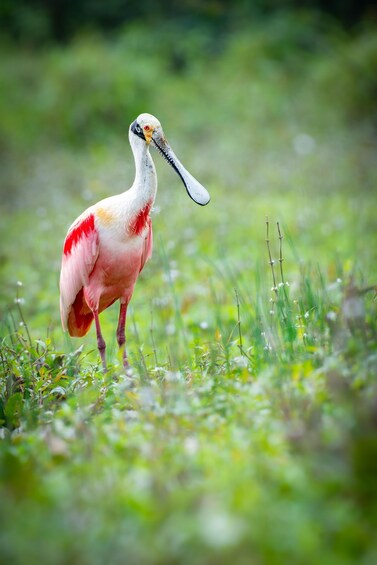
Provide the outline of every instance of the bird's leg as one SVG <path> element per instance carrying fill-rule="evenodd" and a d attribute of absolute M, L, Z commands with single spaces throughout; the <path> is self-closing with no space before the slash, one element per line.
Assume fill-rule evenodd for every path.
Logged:
<path fill-rule="evenodd" d="M 93 314 L 95 323 L 97 338 L 97 342 L 98 348 L 101 358 L 104 373 L 108 372 L 107 371 L 106 356 L 106 344 L 102 335 L 99 319 L 98 312 L 98 310 L 93 310 Z"/>
<path fill-rule="evenodd" d="M 128 302 L 123 303 L 121 302 L 120 306 L 120 310 L 117 330 L 116 334 L 119 347 L 123 352 L 123 365 L 125 369 L 129 368 L 129 364 L 128 362 L 125 344 L 126 342 L 125 334 L 126 316 L 127 312 Z"/>

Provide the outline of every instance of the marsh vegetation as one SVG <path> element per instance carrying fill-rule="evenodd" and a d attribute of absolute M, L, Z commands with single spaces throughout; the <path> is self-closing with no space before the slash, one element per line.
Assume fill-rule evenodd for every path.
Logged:
<path fill-rule="evenodd" d="M 64 45 L 53 44 L 35 50 L 3 43 L 0 74 L 1 221 L 0 492 L 0 550 L 3 563 L 95 564 L 110 563 L 295 563 L 368 564 L 376 561 L 377 484 L 376 309 L 377 259 L 376 214 L 377 37 L 372 24 L 348 32 L 326 19 L 301 13 L 283 13 L 216 38 L 199 27 L 184 35 L 171 26 L 158 29 L 134 24 L 110 39 L 88 31 Z M 127 189 L 133 181 L 133 162 L 127 139 L 128 124 L 143 110 L 159 117 L 168 138 L 186 166 L 209 190 L 213 201 L 203 209 L 192 204 L 178 180 L 156 153 L 159 189 L 153 215 L 154 255 L 141 274 L 130 307 L 127 335 L 132 373 L 125 375 L 115 342 L 116 306 L 100 316 L 109 348 L 110 372 L 101 372 L 94 332 L 78 342 L 63 335 L 59 321 L 58 284 L 61 249 L 68 225 L 92 202 Z"/>

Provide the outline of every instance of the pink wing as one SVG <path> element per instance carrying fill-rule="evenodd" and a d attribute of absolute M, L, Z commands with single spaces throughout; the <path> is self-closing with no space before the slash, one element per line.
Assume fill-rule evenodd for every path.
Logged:
<path fill-rule="evenodd" d="M 62 325 L 65 332 L 68 327 L 68 318 L 73 305 L 78 295 L 82 290 L 83 286 L 88 283 L 89 276 L 93 269 L 99 253 L 99 240 L 98 233 L 95 227 L 95 218 L 92 212 L 86 211 L 73 223 L 69 230 L 64 243 L 60 281 L 60 308 Z"/>
<path fill-rule="evenodd" d="M 150 217 L 148 217 L 146 221 L 148 226 L 148 231 L 145 237 L 144 244 L 144 246 L 141 258 L 141 264 L 139 273 L 140 272 L 141 272 L 145 264 L 150 258 L 152 254 L 153 244 L 153 239 L 152 222 Z"/>

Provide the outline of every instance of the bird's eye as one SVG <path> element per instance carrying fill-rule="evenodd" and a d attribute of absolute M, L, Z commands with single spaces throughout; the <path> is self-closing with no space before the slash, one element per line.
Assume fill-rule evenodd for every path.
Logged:
<path fill-rule="evenodd" d="M 144 131 L 150 131 L 151 127 L 149 125 L 145 125 L 144 127 Z"/>

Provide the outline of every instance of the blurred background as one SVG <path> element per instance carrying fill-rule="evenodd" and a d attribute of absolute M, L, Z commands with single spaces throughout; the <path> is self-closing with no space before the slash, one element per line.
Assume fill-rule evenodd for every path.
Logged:
<path fill-rule="evenodd" d="M 376 349 L 377 217 L 377 12 L 375 2 L 359 0 L 179 0 L 1 0 L 0 9 L 0 257 L 0 437 L 0 561 L 14 564 L 76 564 L 131 563 L 236 564 L 291 563 L 346 565 L 376 563 L 377 494 L 376 489 Z M 180 180 L 157 154 L 155 160 L 160 185 L 153 212 L 155 253 L 138 280 L 128 315 L 128 350 L 135 378 L 118 374 L 115 337 L 117 307 L 104 312 L 101 319 L 112 374 L 99 372 L 94 329 L 81 341 L 63 335 L 59 317 L 59 271 L 62 246 L 69 225 L 84 209 L 104 197 L 126 191 L 133 182 L 134 164 L 128 141 L 128 125 L 143 111 L 157 116 L 174 151 L 188 170 L 210 190 L 211 203 L 202 209 L 189 200 Z M 277 290 L 272 279 L 266 243 L 266 215 L 269 219 L 272 258 L 279 258 L 278 220 L 283 234 L 285 286 L 276 260 Z"/>
<path fill-rule="evenodd" d="M 264 217 L 282 221 L 299 250 L 303 258 L 320 260 L 332 274 L 339 267 L 362 273 L 363 280 L 375 277 L 374 245 L 367 245 L 376 228 L 373 207 L 376 187 L 377 65 L 376 9 L 373 1 L 228 1 L 137 2 L 132 0 L 24 1 L 3 0 L 0 9 L 1 32 L 0 115 L 0 171 L 2 230 L 0 303 L 4 309 L 13 299 L 15 280 L 27 282 L 27 309 L 44 327 L 60 327 L 56 305 L 61 245 L 68 227 L 81 211 L 99 199 L 127 189 L 133 181 L 133 161 L 128 144 L 128 126 L 140 112 L 148 111 L 159 118 L 173 147 L 188 169 L 212 192 L 212 204 L 202 211 L 191 205 L 171 170 L 156 157 L 160 186 L 154 214 L 155 231 L 170 250 L 173 263 L 182 251 L 214 259 L 226 257 L 252 269 L 259 256 L 264 257 Z"/>

